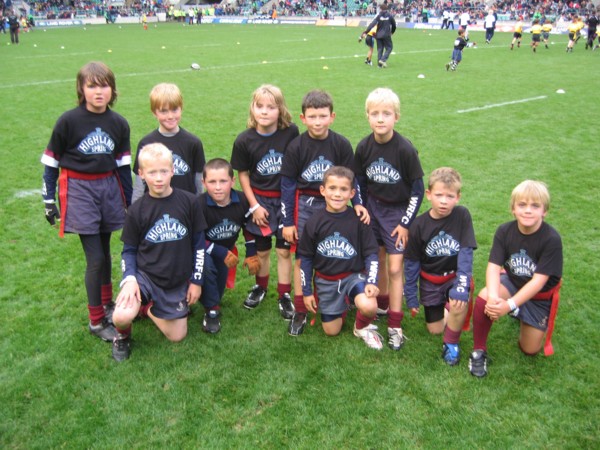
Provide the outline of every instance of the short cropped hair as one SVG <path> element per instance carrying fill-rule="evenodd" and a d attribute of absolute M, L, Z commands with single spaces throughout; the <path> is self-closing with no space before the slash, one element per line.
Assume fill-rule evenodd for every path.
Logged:
<path fill-rule="evenodd" d="M 454 169 L 449 167 L 441 167 L 432 171 L 429 177 L 428 182 L 428 189 L 431 190 L 435 183 L 442 183 L 445 187 L 454 191 L 457 193 L 460 193 L 462 185 L 462 181 L 460 173 Z"/>
<path fill-rule="evenodd" d="M 170 166 L 173 167 L 173 155 L 171 151 L 164 144 L 160 143 L 152 143 L 144 146 L 139 152 L 138 157 L 139 167 L 143 169 L 148 161 L 153 160 L 164 160 L 169 162 Z"/>
<path fill-rule="evenodd" d="M 80 105 L 85 103 L 84 87 L 88 84 L 99 86 L 109 86 L 111 89 L 111 98 L 107 106 L 112 106 L 117 98 L 116 81 L 115 76 L 111 69 L 105 64 L 99 61 L 92 61 L 83 66 L 78 72 L 76 80 L 76 87 L 78 100 L 78 104 Z"/>
<path fill-rule="evenodd" d="M 511 195 L 510 205 L 511 211 L 514 209 L 516 203 L 521 200 L 528 200 L 541 203 L 543 206 L 545 211 L 549 211 L 550 201 L 550 196 L 546 183 L 539 181 L 525 180 L 514 188 Z"/>
<path fill-rule="evenodd" d="M 329 108 L 330 112 L 333 112 L 333 100 L 330 94 L 325 91 L 316 89 L 308 92 L 304 97 L 302 101 L 302 113 L 305 113 L 306 109 L 311 108 L 317 109 L 324 108 Z"/>
<path fill-rule="evenodd" d="M 205 165 L 203 169 L 203 178 L 206 179 L 207 177 L 207 172 L 210 170 L 215 170 L 226 169 L 230 177 L 233 178 L 234 176 L 234 172 L 230 162 L 222 158 L 215 158 L 208 161 Z"/>
<path fill-rule="evenodd" d="M 153 87 L 150 93 L 150 108 L 152 112 L 156 111 L 163 108 L 174 109 L 183 107 L 183 97 L 178 86 L 172 83 L 160 83 Z"/>
<path fill-rule="evenodd" d="M 400 116 L 400 100 L 397 94 L 388 88 L 375 88 L 368 96 L 365 103 L 365 108 L 367 115 L 369 112 L 369 110 L 375 106 L 383 105 L 392 107 L 397 116 Z"/>
<path fill-rule="evenodd" d="M 328 178 L 333 176 L 341 178 L 345 178 L 349 180 L 352 186 L 354 184 L 354 180 L 355 176 L 354 172 L 350 169 L 346 167 L 342 166 L 333 166 L 328 169 L 324 172 L 323 178 L 322 185 L 325 186 L 328 180 Z"/>
<path fill-rule="evenodd" d="M 254 105 L 261 99 L 267 99 L 273 102 L 277 105 L 279 112 L 277 129 L 284 129 L 289 127 L 292 120 L 291 114 L 288 109 L 282 91 L 276 86 L 268 84 L 263 84 L 253 92 L 249 110 L 249 117 L 247 123 L 248 128 L 257 128 L 257 123 L 252 110 Z"/>

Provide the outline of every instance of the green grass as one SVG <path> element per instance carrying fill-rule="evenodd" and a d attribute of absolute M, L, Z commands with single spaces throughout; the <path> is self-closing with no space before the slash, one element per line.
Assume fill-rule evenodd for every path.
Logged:
<path fill-rule="evenodd" d="M 598 355 L 599 228 L 597 211 L 598 187 L 597 65 L 600 52 L 586 52 L 580 43 L 573 54 L 565 54 L 566 36 L 553 36 L 551 49 L 508 51 L 511 35 L 497 33 L 491 45 L 467 50 L 456 74 L 445 72 L 455 32 L 399 29 L 394 38 L 395 52 L 386 71 L 364 66 L 365 46 L 356 44 L 359 29 L 297 26 L 210 25 L 194 27 L 162 24 L 145 32 L 137 25 L 41 30 L 22 35 L 20 46 L 2 46 L 2 111 L 0 123 L 0 204 L 2 264 L 0 268 L 0 447 L 5 448 L 416 448 L 599 448 Z M 554 341 L 556 354 L 551 358 L 522 356 L 517 347 L 518 325 L 505 319 L 492 328 L 489 349 L 494 361 L 487 378 L 479 381 L 468 374 L 466 356 L 458 367 L 449 368 L 440 360 L 441 338 L 427 335 L 422 316 L 404 321 L 409 341 L 401 353 L 371 351 L 353 337 L 348 324 L 340 337 L 327 339 L 317 324 L 298 338 L 290 338 L 275 305 L 275 272 L 267 301 L 251 313 L 240 306 L 253 280 L 239 271 L 236 289 L 225 294 L 222 333 L 212 337 L 200 332 L 201 310 L 192 315 L 188 339 L 177 345 L 170 344 L 150 322 L 135 323 L 133 358 L 119 365 L 110 359 L 110 346 L 88 335 L 83 281 L 84 261 L 77 237 L 62 238 L 45 222 L 39 193 L 42 170 L 39 160 L 57 117 L 75 104 L 74 78 L 78 69 L 89 60 L 104 60 L 115 71 L 120 96 L 115 108 L 130 121 L 133 146 L 157 124 L 149 109 L 148 92 L 157 82 L 172 81 L 181 87 L 185 100 L 182 126 L 201 137 L 208 157 L 229 157 L 234 137 L 244 129 L 251 92 L 263 82 L 281 86 L 297 123 L 302 96 L 312 88 L 324 88 L 333 94 L 337 116 L 333 128 L 356 143 L 370 131 L 364 113 L 364 99 L 375 86 L 391 86 L 402 99 L 402 118 L 396 128 L 418 147 L 425 172 L 446 164 L 458 168 L 464 179 L 462 203 L 471 210 L 479 246 L 474 258 L 477 287 L 483 286 L 485 266 L 495 227 L 510 219 L 508 202 L 511 189 L 526 177 L 547 181 L 553 198 L 548 220 L 562 233 L 565 254 L 564 283 Z M 119 281 L 119 233 L 113 237 L 114 281 Z M 462 113 L 456 111 L 540 97 L 545 98 Z M 463 355 L 471 350 L 472 334 L 462 335 Z M 199 72 L 188 68 L 193 61 L 203 65 Z M 483 35 L 471 32 L 472 39 L 483 43 Z"/>

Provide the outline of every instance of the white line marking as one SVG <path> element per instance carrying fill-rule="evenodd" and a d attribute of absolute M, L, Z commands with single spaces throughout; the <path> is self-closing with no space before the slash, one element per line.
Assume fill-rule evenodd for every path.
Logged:
<path fill-rule="evenodd" d="M 545 96 L 541 96 L 505 102 L 494 104 L 486 105 L 481 107 L 477 107 L 461 110 L 457 110 L 457 113 L 466 113 L 470 112 L 483 110 L 510 105 L 516 104 L 545 99 L 548 97 L 544 95 Z"/>
<path fill-rule="evenodd" d="M 41 189 L 32 189 L 28 190 L 24 190 L 18 191 L 13 194 L 14 198 L 24 198 L 34 196 L 41 196 L 42 192 Z"/>

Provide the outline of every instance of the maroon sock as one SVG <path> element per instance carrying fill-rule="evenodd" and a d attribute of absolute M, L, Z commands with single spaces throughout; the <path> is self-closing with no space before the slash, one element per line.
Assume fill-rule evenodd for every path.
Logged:
<path fill-rule="evenodd" d="M 277 290 L 279 297 L 282 297 L 285 293 L 289 294 L 291 290 L 291 284 L 289 283 L 286 284 L 282 283 L 278 283 L 277 286 Z"/>
<path fill-rule="evenodd" d="M 261 287 L 266 291 L 268 287 L 269 279 L 269 275 L 265 276 L 258 276 L 258 274 L 255 278 L 256 280 L 256 284 Z"/>
<path fill-rule="evenodd" d="M 131 324 L 130 324 L 125 328 L 115 327 L 118 333 L 126 337 L 129 336 L 130 336 L 132 328 Z"/>
<path fill-rule="evenodd" d="M 355 325 L 356 329 L 362 329 L 366 327 L 372 323 L 374 318 L 372 317 L 370 318 L 365 316 L 359 311 L 357 311 Z"/>
<path fill-rule="evenodd" d="M 389 310 L 388 313 L 388 327 L 391 328 L 401 328 L 401 323 L 403 319 L 404 315 L 403 311 L 395 311 Z"/>
<path fill-rule="evenodd" d="M 308 311 L 304 303 L 302 295 L 294 295 L 294 305 L 296 312 L 303 313 L 308 313 Z"/>
<path fill-rule="evenodd" d="M 377 305 L 379 309 L 383 310 L 387 310 L 389 307 L 389 295 L 385 294 L 387 295 L 378 295 L 377 298 Z"/>
<path fill-rule="evenodd" d="M 142 304 L 138 312 L 138 317 L 143 318 L 148 318 L 148 312 L 151 307 L 153 304 L 153 302 L 152 301 L 145 304 Z"/>
<path fill-rule="evenodd" d="M 102 305 L 96 306 L 94 306 L 88 305 L 89 314 L 89 318 L 91 322 L 92 325 L 97 325 L 101 323 L 105 316 L 105 314 L 104 309 Z"/>
<path fill-rule="evenodd" d="M 476 349 L 487 350 L 487 339 L 493 322 L 485 313 L 485 309 L 486 301 L 482 298 L 478 296 L 476 299 L 473 314 L 473 348 Z"/>
<path fill-rule="evenodd" d="M 452 330 L 447 326 L 446 326 L 444 331 L 443 342 L 447 344 L 459 344 L 462 330 L 456 331 Z"/>
<path fill-rule="evenodd" d="M 112 283 L 108 283 L 110 284 L 101 285 L 101 301 L 102 305 L 107 305 L 112 304 L 113 292 Z"/>

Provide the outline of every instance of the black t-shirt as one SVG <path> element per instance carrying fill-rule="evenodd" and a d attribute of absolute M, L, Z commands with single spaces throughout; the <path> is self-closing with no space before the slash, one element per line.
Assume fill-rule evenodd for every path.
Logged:
<path fill-rule="evenodd" d="M 193 243 L 194 235 L 206 230 L 206 222 L 200 208 L 198 198 L 189 192 L 174 188 L 170 196 L 162 198 L 155 198 L 146 193 L 129 207 L 121 239 L 126 244 L 137 247 L 137 268 L 146 273 L 156 284 L 164 289 L 171 289 L 180 286 L 190 279 L 193 272 L 194 254 Z"/>
<path fill-rule="evenodd" d="M 130 130 L 128 122 L 119 114 L 109 109 L 103 113 L 99 114 L 88 111 L 84 104 L 62 114 L 56 123 L 46 150 L 41 161 L 46 165 L 54 167 L 62 167 L 84 173 L 103 173 L 131 163 Z"/>
<path fill-rule="evenodd" d="M 417 151 L 409 140 L 394 131 L 392 139 L 384 144 L 377 143 L 372 132 L 358 144 L 354 158 L 354 170 L 356 174 L 367 177 L 367 194 L 389 203 L 407 203 L 410 198 L 413 180 L 423 178 L 423 172 Z"/>
<path fill-rule="evenodd" d="M 563 264 L 562 244 L 561 237 L 555 229 L 544 221 L 541 226 L 534 234 L 526 235 L 520 232 L 516 221 L 511 221 L 500 226 L 496 231 L 488 262 L 503 267 L 512 283 L 520 289 L 537 273 L 549 276 L 548 281 L 540 292 L 546 292 L 557 284 L 562 276 Z"/>
<path fill-rule="evenodd" d="M 202 173 L 206 161 L 202 142 L 199 138 L 186 130 L 180 127 L 179 132 L 172 136 L 166 136 L 162 134 L 156 129 L 141 139 L 138 145 L 133 171 L 137 176 L 139 168 L 138 156 L 140 151 L 145 145 L 153 143 L 163 143 L 173 154 L 174 172 L 174 176 L 171 181 L 172 186 L 196 194 L 197 190 L 195 182 L 196 173 Z"/>
<path fill-rule="evenodd" d="M 216 204 L 206 192 L 200 196 L 200 207 L 206 219 L 207 224 L 206 235 L 206 239 L 230 250 L 234 247 L 240 231 L 245 225 L 250 216 L 246 216 L 249 209 L 249 203 L 242 191 L 231 190 L 231 202 L 226 206 L 222 207 Z"/>
<path fill-rule="evenodd" d="M 430 210 L 416 218 L 410 228 L 410 236 L 405 254 L 406 259 L 419 261 L 421 269 L 429 274 L 440 275 L 457 270 L 458 253 L 463 248 L 477 248 L 473 225 L 470 213 L 467 208 L 457 205 L 448 216 L 440 219 L 435 219 L 430 216 Z"/>
<path fill-rule="evenodd" d="M 281 175 L 297 181 L 297 189 L 303 190 L 308 189 L 318 192 L 326 170 L 333 166 L 343 166 L 353 169 L 353 152 L 351 144 L 346 138 L 339 134 L 329 130 L 327 138 L 322 140 L 312 139 L 306 131 L 289 143 L 283 160 Z"/>
<path fill-rule="evenodd" d="M 297 250 L 299 258 L 308 257 L 312 259 L 314 269 L 325 275 L 335 276 L 347 272 L 357 273 L 365 270 L 365 258 L 369 255 L 377 255 L 378 246 L 371 228 L 367 225 L 361 222 L 352 208 L 347 208 L 345 212 L 339 213 L 331 213 L 326 210 L 316 211 L 306 222 Z"/>
<path fill-rule="evenodd" d="M 300 134 L 298 128 L 293 122 L 287 129 L 279 129 L 272 134 L 267 136 L 259 134 L 254 128 L 249 128 L 238 135 L 233 145 L 231 157 L 231 165 L 236 171 L 249 171 L 251 187 L 266 191 L 280 191 L 280 175 L 284 154 L 289 143 Z"/>

